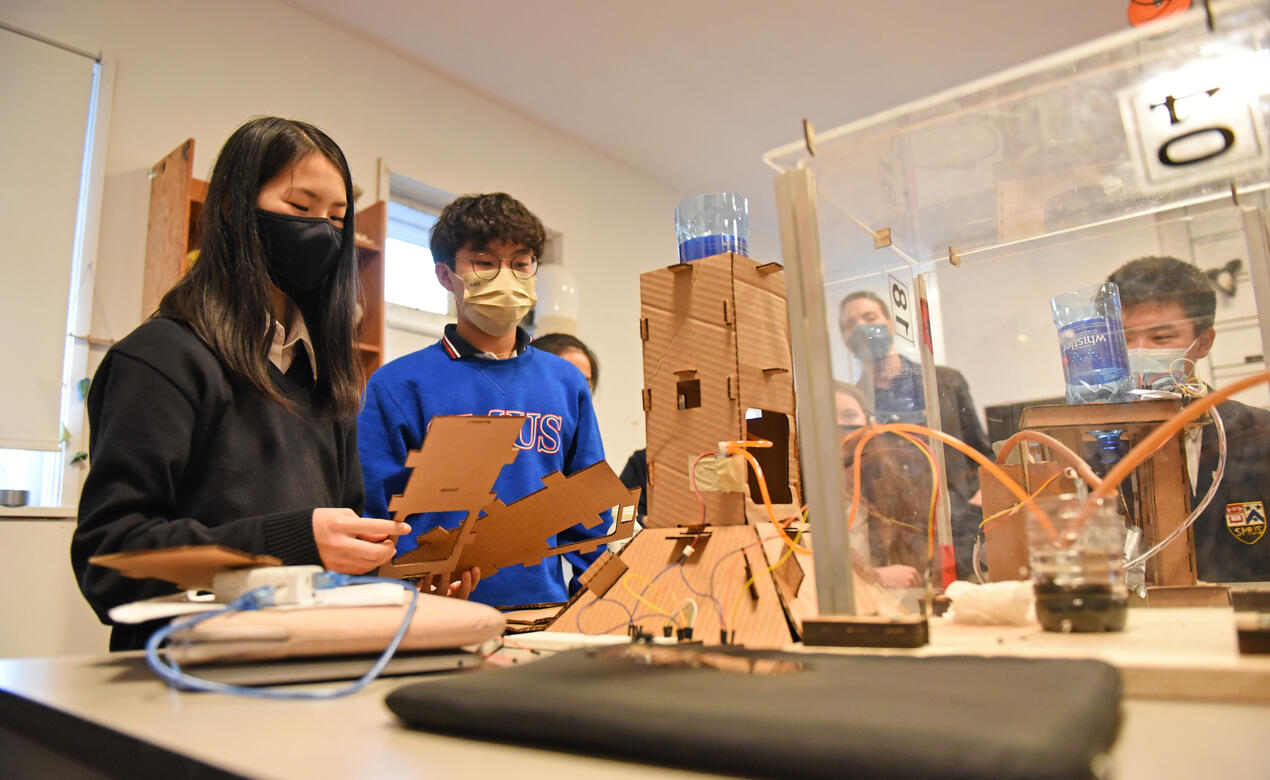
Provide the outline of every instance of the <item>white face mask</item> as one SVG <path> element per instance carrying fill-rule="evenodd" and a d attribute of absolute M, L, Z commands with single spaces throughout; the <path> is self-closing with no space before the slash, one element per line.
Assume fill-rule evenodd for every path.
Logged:
<path fill-rule="evenodd" d="M 484 333 L 496 337 L 503 336 L 512 331 L 537 302 L 536 287 L 536 277 L 520 280 L 510 269 L 504 268 L 492 280 L 481 280 L 472 271 L 461 275 L 453 271 L 449 271 L 458 312 Z"/>
<path fill-rule="evenodd" d="M 1190 347 L 1181 348 L 1128 349 L 1129 368 L 1140 389 L 1170 389 L 1177 384 L 1187 381 L 1194 373 L 1194 362 L 1187 357 Z"/>

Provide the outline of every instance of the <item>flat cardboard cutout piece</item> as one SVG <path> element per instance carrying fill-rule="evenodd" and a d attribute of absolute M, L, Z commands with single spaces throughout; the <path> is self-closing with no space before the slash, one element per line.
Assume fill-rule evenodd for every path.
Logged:
<path fill-rule="evenodd" d="M 479 566 L 483 579 L 510 565 L 534 565 L 545 557 L 574 551 L 589 552 L 609 542 L 630 537 L 635 523 L 623 510 L 638 503 L 639 489 L 627 489 L 603 460 L 567 478 L 557 471 L 542 479 L 545 488 L 507 506 L 497 499 L 483 508 L 483 513 L 474 521 L 467 521 L 456 530 L 434 528 L 419 537 L 419 547 L 397 559 L 394 566 L 399 571 L 443 557 L 448 560 L 457 551 L 457 565 L 440 571 L 462 571 Z M 594 528 L 604 521 L 600 513 L 618 506 L 614 530 L 606 535 L 574 543 L 553 546 L 551 540 L 559 533 L 579 524 L 587 528 Z"/>
<path fill-rule="evenodd" d="M 460 553 L 475 531 L 475 521 L 479 511 L 495 497 L 492 488 L 503 467 L 513 462 L 519 452 L 515 445 L 526 418 L 518 416 L 492 417 L 448 416 L 434 418 L 430 423 L 421 448 L 408 454 L 405 465 L 411 468 L 411 475 L 402 494 L 393 497 L 388 506 L 394 517 L 403 521 L 410 515 L 426 512 L 465 511 L 468 515 L 449 539 L 449 548 L 442 550 L 432 547 L 428 556 L 415 556 L 413 551 L 381 567 L 379 576 L 402 577 L 449 573 L 457 570 Z"/>
<path fill-rule="evenodd" d="M 266 555 L 253 555 L 217 545 L 193 545 L 171 548 L 124 552 L 91 557 L 89 563 L 118 570 L 125 576 L 138 579 L 152 578 L 171 582 L 183 589 L 211 589 L 215 574 L 229 569 L 281 566 L 283 561 L 275 557 Z"/>

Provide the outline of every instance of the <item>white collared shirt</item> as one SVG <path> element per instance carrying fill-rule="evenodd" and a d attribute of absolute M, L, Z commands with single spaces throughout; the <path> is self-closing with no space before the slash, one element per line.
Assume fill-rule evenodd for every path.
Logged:
<path fill-rule="evenodd" d="M 315 381 L 317 376 L 315 353 L 311 341 L 311 337 L 303 318 L 298 309 L 292 308 L 290 320 L 285 328 L 279 321 L 273 319 L 273 337 L 269 353 L 269 361 L 284 374 L 288 371 L 294 358 L 297 343 L 302 344 L 307 353 L 311 370 Z"/>

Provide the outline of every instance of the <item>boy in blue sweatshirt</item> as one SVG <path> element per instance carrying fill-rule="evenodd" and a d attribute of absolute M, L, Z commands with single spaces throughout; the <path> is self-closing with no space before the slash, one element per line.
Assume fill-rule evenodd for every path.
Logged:
<path fill-rule="evenodd" d="M 445 208 L 432 230 L 430 243 L 438 281 L 456 297 L 457 324 L 446 325 L 444 337 L 437 343 L 384 365 L 371 376 L 359 420 L 359 448 L 366 488 L 365 515 L 387 518 L 390 499 L 403 491 L 411 472 L 404 464 L 408 453 L 420 447 L 431 419 L 437 415 L 524 416 L 516 460 L 502 470 L 494 486 L 497 497 L 507 505 L 543 488 L 540 478 L 559 470 L 567 476 L 605 459 L 588 385 L 578 369 L 563 359 L 529 346 L 530 337 L 518 324 L 536 302 L 535 276 L 546 233 L 539 219 L 510 195 L 498 193 L 459 197 Z M 576 577 L 600 555 L 599 551 L 566 554 L 575 576 L 566 589 L 559 556 L 549 556 L 536 565 L 507 567 L 482 580 L 476 571 L 472 599 L 496 606 L 564 602 L 576 587 Z M 404 518 L 413 532 L 398 539 L 397 555 L 415 550 L 417 536 L 439 525 L 452 530 L 462 519 L 463 513 L 424 513 Z M 588 530 L 580 524 L 558 534 L 555 545 L 605 534 L 606 522 Z"/>

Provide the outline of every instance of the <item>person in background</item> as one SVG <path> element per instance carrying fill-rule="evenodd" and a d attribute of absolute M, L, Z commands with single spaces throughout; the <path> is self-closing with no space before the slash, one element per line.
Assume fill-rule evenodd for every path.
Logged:
<path fill-rule="evenodd" d="M 912 445 L 887 433 L 868 442 L 862 456 L 862 499 L 851 534 L 851 544 L 873 566 L 881 584 L 888 588 L 915 588 L 922 584 L 921 571 L 926 568 L 925 543 L 926 516 L 917 504 L 921 497 L 929 495 L 930 485 L 928 477 L 923 485 L 917 485 L 927 464 L 914 464 Z M 864 394 L 852 384 L 839 381 L 833 384 L 839 434 L 844 438 L 873 422 Z M 854 448 L 846 447 L 844 451 L 844 483 L 848 509 L 852 492 Z"/>
<path fill-rule="evenodd" d="M 925 424 L 926 411 L 920 366 L 897 352 L 894 343 L 894 332 L 889 310 L 884 301 L 872 292 L 862 290 L 847 294 L 840 303 L 839 322 L 841 335 L 848 348 L 863 364 L 865 369 L 861 384 L 866 398 L 870 398 L 878 423 L 903 422 Z M 982 514 L 979 507 L 977 466 L 969 457 L 945 446 L 944 455 L 950 500 L 951 520 L 957 575 L 964 580 L 973 576 L 971 557 Z M 979 419 L 965 378 L 959 371 L 943 366 L 934 366 L 942 431 L 960 440 L 987 457 L 992 457 L 991 445 Z"/>
<path fill-rule="evenodd" d="M 591 393 L 594 394 L 598 386 L 599 364 L 594 352 L 575 336 L 563 333 L 549 333 L 535 338 L 530 345 L 536 348 L 557 355 L 571 363 L 580 371 L 587 380 Z M 642 525 L 643 520 L 647 513 L 647 495 L 645 449 L 639 449 L 629 457 L 619 477 L 624 486 L 628 488 L 641 488 L 641 493 L 636 509 L 636 521 Z"/>
<path fill-rule="evenodd" d="M 432 229 L 430 244 L 438 280 L 455 297 L 457 317 L 437 343 L 388 363 L 371 376 L 359 422 L 359 446 L 367 491 L 366 512 L 386 515 L 391 497 L 402 493 L 410 474 L 405 457 L 421 446 L 430 421 L 441 415 L 524 416 L 516 460 L 503 468 L 493 487 L 499 499 L 507 505 L 543 488 L 541 478 L 557 470 L 569 476 L 605 458 L 588 385 L 582 373 L 566 360 L 531 346 L 528 333 L 518 325 L 536 302 L 535 276 L 546 236 L 542 222 L 519 201 L 504 193 L 461 196 L 445 207 Z M 601 552 L 565 554 L 576 575 L 566 588 L 559 556 L 549 556 L 533 566 L 509 566 L 482 580 L 478 571 L 464 572 L 460 582 L 473 584 L 472 599 L 496 606 L 564 602 L 577 586 L 576 578 Z M 465 513 L 424 513 L 406 518 L 412 532 L 398 539 L 399 555 L 416 549 L 418 536 L 438 526 L 454 529 Z M 577 525 L 546 541 L 552 546 L 604 535 L 611 520 L 589 528 Z"/>
<path fill-rule="evenodd" d="M 594 394 L 598 386 L 599 364 L 594 352 L 575 336 L 564 333 L 548 333 L 535 338 L 531 343 L 535 348 L 559 356 L 575 366 L 582 373 L 586 380 L 591 393 Z"/>
<path fill-rule="evenodd" d="M 1169 256 L 1146 256 L 1124 264 L 1107 278 L 1119 287 L 1130 369 L 1146 387 L 1163 378 L 1188 379 L 1194 376 L 1194 364 L 1208 356 L 1215 339 L 1216 295 L 1203 272 L 1195 266 Z M 1192 527 L 1195 542 L 1197 573 L 1201 580 L 1224 582 L 1270 580 L 1270 541 L 1265 541 L 1267 504 L 1270 500 L 1270 412 L 1229 399 L 1215 407 L 1226 428 L 1228 454 L 1225 474 L 1213 499 Z M 1210 489 L 1219 454 L 1215 426 L 1204 425 L 1201 436 L 1198 475 L 1193 487 L 1193 507 Z"/>
<path fill-rule="evenodd" d="M 112 606 L 178 591 L 175 585 L 160 580 L 127 578 L 115 570 L 88 563 L 92 556 L 188 545 L 218 545 L 250 553 L 276 556 L 286 565 L 319 564 L 334 571 L 359 574 L 376 568 L 392 556 L 391 535 L 405 531 L 405 524 L 360 516 L 364 488 L 355 440 L 361 378 L 354 346 L 356 288 L 352 180 L 343 152 L 323 131 L 304 122 L 268 117 L 249 121 L 231 135 L 216 160 L 203 209 L 199 261 L 162 299 L 157 312 L 105 354 L 88 393 L 91 465 L 83 487 L 71 550 L 72 566 L 84 595 L 105 624 Z M 161 621 L 113 627 L 110 650 L 140 649 Z"/>
<path fill-rule="evenodd" d="M 640 488 L 641 492 L 636 511 L 636 520 L 642 528 L 647 514 L 648 494 L 646 448 L 642 448 L 633 452 L 624 466 L 619 478 L 626 488 Z"/>

